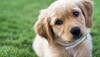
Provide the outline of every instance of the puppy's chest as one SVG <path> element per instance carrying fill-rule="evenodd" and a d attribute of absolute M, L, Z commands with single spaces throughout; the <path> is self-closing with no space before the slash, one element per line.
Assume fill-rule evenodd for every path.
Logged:
<path fill-rule="evenodd" d="M 74 50 L 66 50 L 66 49 L 50 49 L 49 51 L 50 51 L 49 53 L 47 52 L 47 54 L 46 54 L 48 57 L 74 57 Z M 49 55 L 49 56 L 48 55 Z"/>

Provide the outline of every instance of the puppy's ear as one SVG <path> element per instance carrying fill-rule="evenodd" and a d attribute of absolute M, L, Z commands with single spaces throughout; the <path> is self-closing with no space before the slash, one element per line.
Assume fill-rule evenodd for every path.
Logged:
<path fill-rule="evenodd" d="M 50 42 L 53 42 L 54 36 L 54 34 L 51 26 L 50 25 L 50 20 L 47 16 L 47 13 L 43 12 L 41 12 L 39 18 L 40 19 L 36 22 L 35 27 L 35 32 L 41 36 L 45 38 Z M 43 11 L 44 11 L 44 10 L 43 9 Z"/>
<path fill-rule="evenodd" d="M 90 0 L 83 0 L 81 3 L 80 7 L 85 18 L 86 26 L 87 28 L 91 28 L 92 26 L 92 20 L 93 8 L 93 2 Z"/>
<path fill-rule="evenodd" d="M 37 21 L 34 27 L 36 33 L 40 35 L 41 36 L 46 38 L 46 30 L 43 23 L 41 22 L 43 21 L 39 22 L 41 21 Z"/>
<path fill-rule="evenodd" d="M 40 35 L 41 36 L 46 38 L 46 30 L 44 25 L 45 15 L 46 14 L 44 14 L 46 10 L 45 9 L 40 11 L 40 16 L 39 14 L 38 20 L 35 24 L 34 28 L 36 33 Z"/>

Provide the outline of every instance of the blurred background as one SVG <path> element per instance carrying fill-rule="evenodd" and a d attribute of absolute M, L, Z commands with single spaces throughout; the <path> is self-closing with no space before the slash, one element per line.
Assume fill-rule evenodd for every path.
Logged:
<path fill-rule="evenodd" d="M 48 7 L 54 0 L 0 0 L 0 57 L 37 57 L 32 49 L 32 42 L 35 36 L 35 33 L 33 29 L 33 26 L 38 17 L 39 13 L 40 10 Z M 94 0 L 94 9 L 93 24 L 92 32 L 93 40 L 93 57 L 100 57 L 100 1 L 98 0 Z"/>

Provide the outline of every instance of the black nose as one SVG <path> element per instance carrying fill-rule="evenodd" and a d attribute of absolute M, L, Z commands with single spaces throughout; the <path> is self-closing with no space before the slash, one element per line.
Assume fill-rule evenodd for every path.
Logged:
<path fill-rule="evenodd" d="M 81 31 L 79 27 L 74 27 L 71 29 L 71 33 L 75 38 L 79 38 L 80 36 Z"/>

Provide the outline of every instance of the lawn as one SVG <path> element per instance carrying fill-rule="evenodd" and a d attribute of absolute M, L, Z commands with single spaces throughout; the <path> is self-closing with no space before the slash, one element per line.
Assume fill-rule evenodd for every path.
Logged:
<path fill-rule="evenodd" d="M 32 49 L 32 41 L 35 36 L 35 31 L 34 33 L 33 26 L 34 24 L 37 19 L 39 12 L 39 10 L 43 9 L 49 6 L 54 0 L 0 0 L 0 57 L 37 57 Z M 100 1 L 98 0 L 94 0 L 94 6 L 95 4 L 94 10 L 93 25 L 92 31 L 93 39 L 93 44 L 94 45 L 93 48 L 94 46 L 93 50 L 94 48 L 93 53 L 93 57 L 100 57 L 100 31 L 99 33 L 100 27 Z"/>

